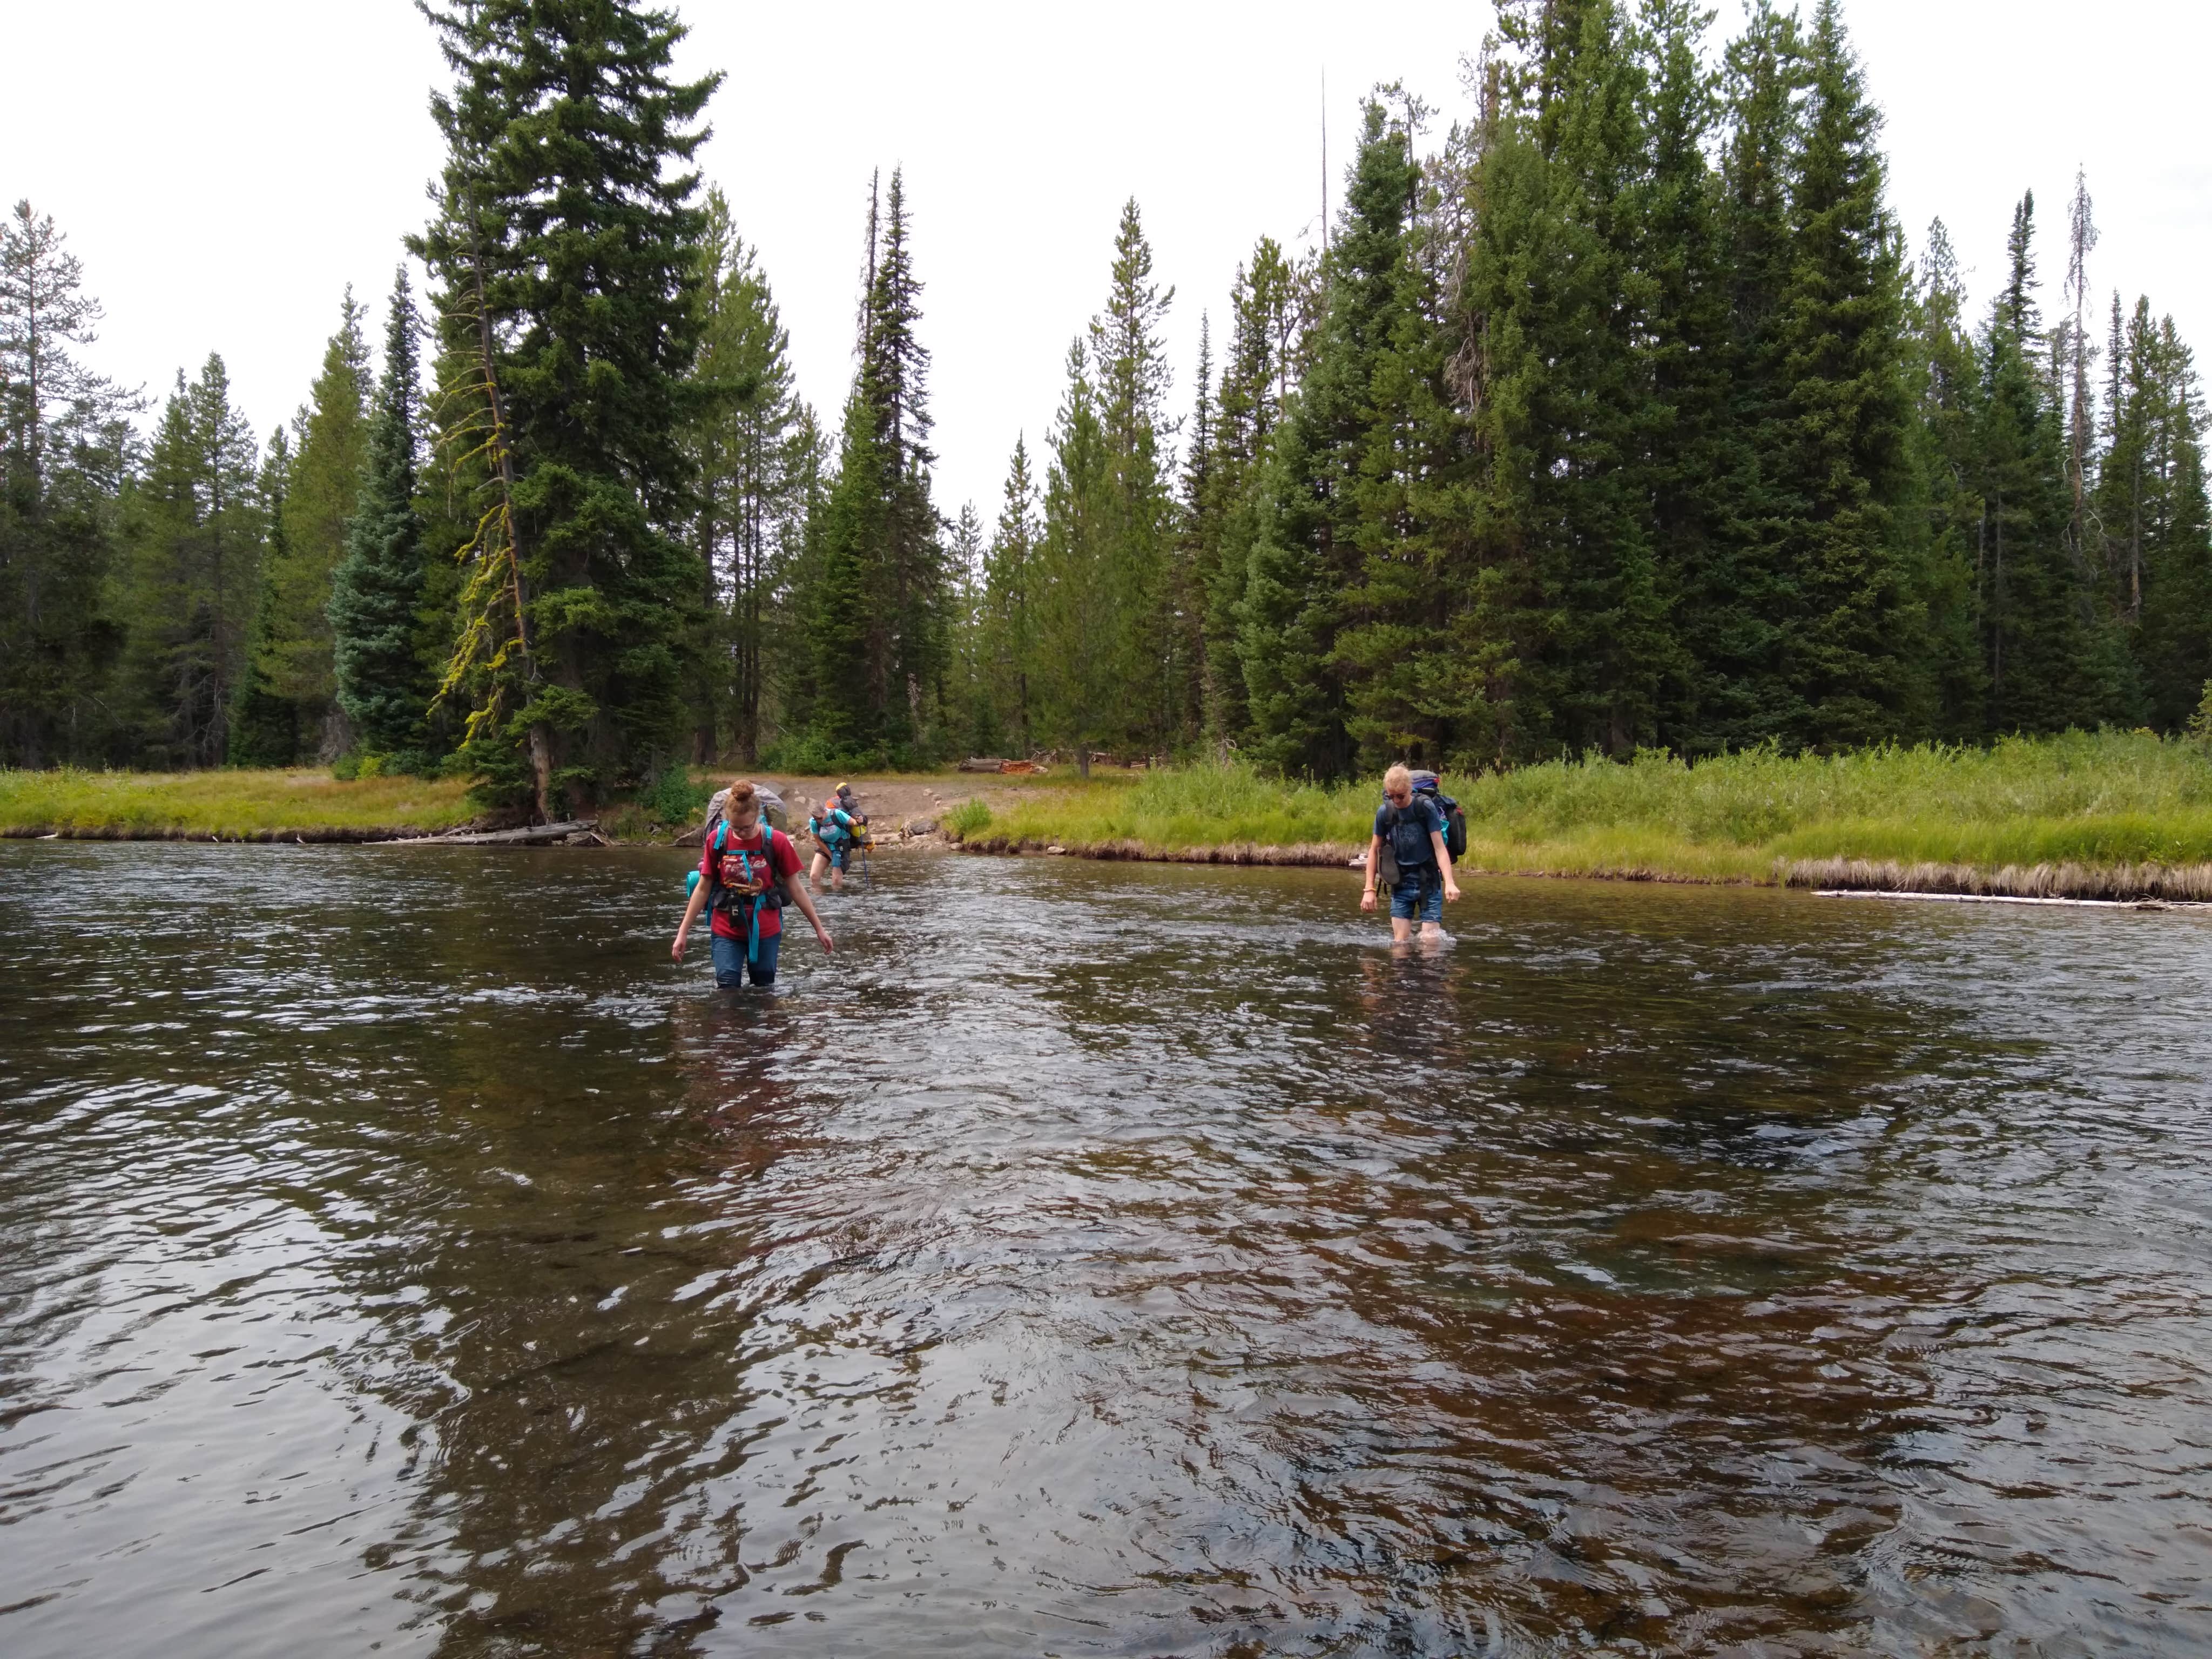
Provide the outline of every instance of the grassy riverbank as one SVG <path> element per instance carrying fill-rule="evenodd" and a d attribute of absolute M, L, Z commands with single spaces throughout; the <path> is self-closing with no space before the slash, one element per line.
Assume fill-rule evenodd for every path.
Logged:
<path fill-rule="evenodd" d="M 339 782 L 327 769 L 216 770 L 173 774 L 77 771 L 0 771 L 0 836 L 64 835 L 125 838 L 332 838 L 386 830 L 441 830 L 463 823 L 471 817 L 465 781 L 390 775 Z"/>
<path fill-rule="evenodd" d="M 1468 869 L 1490 872 L 1810 884 L 2078 896 L 2212 898 L 2212 758 L 2194 744 L 2125 732 L 2002 743 L 1989 750 L 1881 750 L 1829 757 L 1748 753 L 1687 766 L 1670 759 L 1552 763 L 1474 779 L 1447 779 L 1469 817 Z M 952 836 L 979 850 L 1060 848 L 1088 856 L 1341 866 L 1364 847 L 1379 787 L 1372 780 L 1333 788 L 1283 784 L 1241 768 L 1201 767 L 1136 774 L 982 779 L 951 774 L 855 780 L 883 823 L 937 816 Z M 0 835 L 336 840 L 453 828 L 471 817 L 464 781 L 387 776 L 340 782 L 323 770 L 184 773 L 0 772 Z M 615 808 L 602 826 L 618 838 L 662 839 L 673 832 L 641 803 Z M 826 791 L 827 782 L 785 780 L 794 803 Z M 702 791 L 722 772 L 696 774 Z"/>
<path fill-rule="evenodd" d="M 2006 741 L 1989 750 L 1888 749 L 1831 757 L 1744 753 L 1689 766 L 1668 758 L 1548 763 L 1475 779 L 1446 780 L 1468 816 L 1468 867 L 1487 872 L 1769 882 L 1859 864 L 1924 872 L 1919 881 L 1861 874 L 1851 884 L 1972 885 L 1967 872 L 2141 870 L 2212 865 L 2212 761 L 2196 745 L 2135 732 Z M 1056 846 L 1090 855 L 1333 863 L 1364 848 L 1380 787 L 1372 781 L 1333 788 L 1275 784 L 1239 767 L 1148 773 L 1130 784 L 1041 791 L 1010 806 L 956 808 L 949 826 L 972 846 L 995 850 Z M 2023 890 L 2068 890 L 2099 881 L 2081 875 L 2012 881 Z M 1960 872 L 1942 884 L 1923 874 L 1928 868 Z"/>

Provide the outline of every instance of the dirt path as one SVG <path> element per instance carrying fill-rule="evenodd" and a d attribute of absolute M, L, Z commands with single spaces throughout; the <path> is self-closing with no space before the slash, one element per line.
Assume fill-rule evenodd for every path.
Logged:
<path fill-rule="evenodd" d="M 860 806 L 878 835 L 895 836 L 906 825 L 939 822 L 947 810 L 970 799 L 980 799 L 995 810 L 1013 801 L 1019 787 L 999 782 L 989 775 L 951 775 L 939 778 L 796 777 L 763 775 L 755 781 L 773 787 L 781 794 L 797 823 L 803 825 L 808 809 L 829 797 L 840 781 L 851 781 Z"/>

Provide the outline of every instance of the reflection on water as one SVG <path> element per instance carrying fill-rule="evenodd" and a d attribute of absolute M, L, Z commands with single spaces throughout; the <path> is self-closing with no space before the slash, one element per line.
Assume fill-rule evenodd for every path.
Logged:
<path fill-rule="evenodd" d="M 17 846 L 0 849 L 0 1649 L 11 1655 L 484 1654 L 2212 1651 L 2206 1110 L 2212 924 L 2195 917 L 1879 907 L 1760 892 L 1472 883 L 1447 951 L 1392 955 L 1341 877 L 973 860 L 884 862 L 872 895 L 829 901 L 836 964 L 796 939 L 777 994 L 715 994 L 704 963 L 667 963 L 682 863 L 659 854 Z"/>

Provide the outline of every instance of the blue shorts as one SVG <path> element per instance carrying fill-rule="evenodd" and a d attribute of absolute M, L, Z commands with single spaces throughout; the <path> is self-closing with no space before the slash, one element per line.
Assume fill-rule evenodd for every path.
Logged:
<path fill-rule="evenodd" d="M 1441 924 L 1443 917 L 1443 889 L 1441 872 L 1430 865 L 1419 873 L 1403 876 L 1392 890 L 1390 905 L 1393 918 Z"/>
<path fill-rule="evenodd" d="M 717 987 L 724 988 L 742 988 L 748 969 L 746 941 L 714 934 L 711 939 L 712 957 Z M 775 982 L 781 942 L 781 934 L 760 940 L 756 960 L 749 965 L 753 984 L 763 988 Z"/>

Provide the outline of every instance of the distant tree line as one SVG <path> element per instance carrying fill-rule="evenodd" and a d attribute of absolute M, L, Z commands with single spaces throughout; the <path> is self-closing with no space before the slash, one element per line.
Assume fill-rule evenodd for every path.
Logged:
<path fill-rule="evenodd" d="M 799 394 L 767 273 L 693 163 L 715 81 L 671 78 L 678 24 L 633 0 L 469 0 L 432 14 L 453 79 L 432 107 L 447 145 L 433 219 L 409 244 L 433 279 L 420 303 L 400 273 L 378 330 L 349 291 L 305 406 L 257 443 L 215 356 L 154 408 L 84 367 L 100 312 L 53 222 L 19 203 L 0 237 L 0 764 L 355 765 L 467 771 L 489 799 L 553 813 L 650 784 L 675 763 L 727 757 L 798 769 L 931 761 L 960 752 L 1239 753 L 1281 772 L 1336 778 L 1400 757 L 1462 769 L 1569 753 L 1808 748 L 2191 721 L 2212 678 L 2212 548 L 2197 375 L 2170 318 L 2092 293 L 2092 204 L 2081 180 L 2063 218 L 2067 267 L 2045 303 L 2032 197 L 2018 204 L 1996 300 L 1974 317 L 1940 222 L 1913 253 L 1887 208 L 1879 127 L 1832 0 L 1802 17 L 1763 3 L 1717 52 L 1693 0 L 1505 0 L 1466 116 L 1429 143 L 1431 113 L 1394 87 L 1367 101 L 1340 212 L 1303 257 L 1263 235 L 1237 273 L 1218 332 L 1204 319 L 1192 398 L 1177 410 L 1163 337 L 1170 304 L 1134 200 L 1121 211 L 1100 310 L 1070 343 L 1057 416 L 1036 445 L 1018 438 L 995 513 L 940 511 L 910 207 L 900 173 L 869 188 L 853 381 L 834 433 Z"/>

